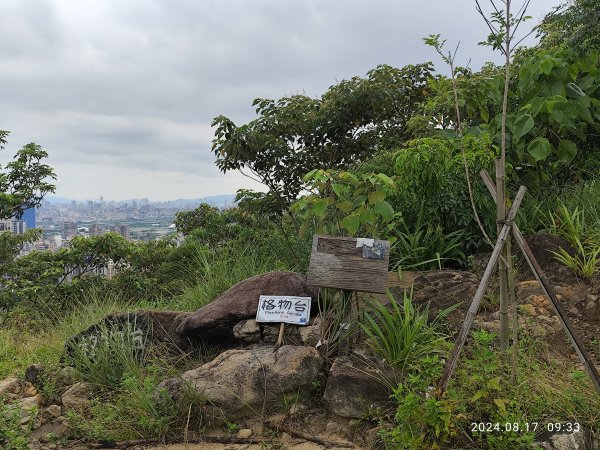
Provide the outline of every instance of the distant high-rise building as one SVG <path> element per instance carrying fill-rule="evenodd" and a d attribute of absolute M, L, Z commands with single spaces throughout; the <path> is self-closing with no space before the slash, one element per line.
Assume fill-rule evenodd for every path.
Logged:
<path fill-rule="evenodd" d="M 98 236 L 102 234 L 102 228 L 97 224 L 92 224 L 89 228 L 89 235 L 92 236 Z"/>
<path fill-rule="evenodd" d="M 12 220 L 10 219 L 5 219 L 0 221 L 0 232 L 4 231 L 8 231 L 12 232 Z"/>
<path fill-rule="evenodd" d="M 23 220 L 13 220 L 12 223 L 12 230 L 13 234 L 20 235 L 26 234 L 25 233 L 28 228 L 27 223 Z"/>
<path fill-rule="evenodd" d="M 126 239 L 130 239 L 130 233 L 129 228 L 127 225 L 117 224 L 116 225 L 110 226 L 110 232 L 112 233 L 116 233 L 120 235 Z"/>
<path fill-rule="evenodd" d="M 62 235 L 63 239 L 70 239 L 78 235 L 78 231 L 77 224 L 74 222 L 64 222 L 63 227 L 63 231 Z"/>
<path fill-rule="evenodd" d="M 115 228 L 117 228 L 117 233 L 119 234 L 126 239 L 128 239 L 130 238 L 130 234 L 129 227 L 128 227 L 125 225 L 119 225 Z"/>
<path fill-rule="evenodd" d="M 27 229 L 32 229 L 36 228 L 36 209 L 34 208 L 29 208 L 24 211 L 22 216 L 21 219 L 22 220 L 26 223 Z"/>
<path fill-rule="evenodd" d="M 6 231 L 10 232 L 14 234 L 21 235 L 25 233 L 28 228 L 26 222 L 22 220 L 9 219 L 5 219 L 0 221 L 0 232 Z"/>

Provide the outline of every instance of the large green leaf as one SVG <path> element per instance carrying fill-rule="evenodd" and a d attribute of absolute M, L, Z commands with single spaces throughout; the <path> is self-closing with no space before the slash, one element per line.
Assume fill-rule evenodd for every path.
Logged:
<path fill-rule="evenodd" d="M 545 160 L 551 153 L 553 148 L 551 144 L 547 139 L 542 137 L 538 137 L 531 142 L 528 146 L 527 150 L 530 155 L 537 161 Z"/>
<path fill-rule="evenodd" d="M 329 199 L 321 198 L 315 200 L 313 208 L 313 211 L 316 216 L 322 216 L 325 212 L 329 204 Z"/>
<path fill-rule="evenodd" d="M 344 194 L 348 189 L 349 188 L 345 185 L 337 183 L 333 183 L 332 186 L 332 188 L 336 195 L 339 197 L 343 196 Z"/>
<path fill-rule="evenodd" d="M 531 114 L 535 117 L 539 114 L 545 104 L 545 99 L 540 97 L 535 97 L 531 102 Z"/>
<path fill-rule="evenodd" d="M 569 163 L 574 159 L 578 150 L 577 145 L 573 142 L 564 138 L 560 143 L 557 148 L 557 156 L 562 162 Z"/>
<path fill-rule="evenodd" d="M 576 124 L 577 113 L 575 109 L 574 102 L 557 102 L 554 106 L 551 113 L 551 117 L 562 127 L 575 128 Z"/>
<path fill-rule="evenodd" d="M 358 207 L 362 206 L 367 201 L 367 197 L 364 195 L 359 195 L 355 197 L 353 201 L 353 207 L 357 208 Z"/>
<path fill-rule="evenodd" d="M 551 73 L 552 69 L 554 66 L 554 62 L 552 58 L 548 57 L 545 57 L 540 63 L 539 68 L 541 73 L 548 75 Z"/>
<path fill-rule="evenodd" d="M 386 196 L 386 193 L 382 191 L 374 191 L 376 192 L 372 192 L 369 196 L 369 203 L 373 204 L 378 202 L 384 200 Z"/>
<path fill-rule="evenodd" d="M 383 219 L 387 220 L 391 218 L 393 216 L 394 212 L 394 211 L 392 207 L 389 203 L 383 200 L 374 204 L 373 209 L 376 213 L 380 215 Z"/>
<path fill-rule="evenodd" d="M 387 175 L 383 173 L 380 173 L 376 175 L 377 178 L 383 182 L 386 186 L 391 187 L 394 185 L 394 180 Z"/>
<path fill-rule="evenodd" d="M 372 209 L 366 209 L 360 213 L 359 218 L 361 224 L 367 224 L 375 222 L 377 218 L 375 211 Z"/>
<path fill-rule="evenodd" d="M 529 113 L 525 113 L 520 115 L 514 122 L 512 127 L 512 131 L 515 138 L 519 139 L 527 134 L 534 126 L 534 122 L 533 118 Z"/>
<path fill-rule="evenodd" d="M 569 83 L 566 85 L 567 91 L 567 93 L 571 95 L 572 97 L 576 97 L 585 96 L 585 92 L 582 91 L 577 84 L 573 83 Z"/>
<path fill-rule="evenodd" d="M 594 121 L 592 116 L 588 107 L 585 106 L 582 102 L 574 101 L 571 103 L 579 118 L 589 123 L 593 123 Z"/>
<path fill-rule="evenodd" d="M 336 207 L 341 211 L 347 214 L 352 210 L 353 206 L 352 202 L 348 200 L 345 200 L 338 203 L 337 203 Z"/>
<path fill-rule="evenodd" d="M 349 235 L 351 236 L 355 234 L 357 232 L 360 225 L 360 220 L 358 216 L 356 215 L 350 215 L 343 218 L 341 224 L 343 228 L 347 230 Z"/>

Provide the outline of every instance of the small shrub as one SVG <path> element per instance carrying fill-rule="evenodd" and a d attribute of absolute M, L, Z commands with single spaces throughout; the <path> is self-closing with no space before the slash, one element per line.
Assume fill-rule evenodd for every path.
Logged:
<path fill-rule="evenodd" d="M 434 398 L 434 386 L 441 373 L 443 367 L 439 356 L 423 356 L 416 361 L 414 365 L 415 370 L 402 382 L 394 389 L 392 397 L 397 404 L 394 420 L 394 427 L 390 430 L 383 431 L 381 436 L 386 448 L 391 450 L 402 449 L 409 449 L 414 450 L 423 449 L 440 448 L 440 444 L 449 442 L 456 434 L 459 429 L 459 422 L 465 417 L 457 411 L 458 400 L 450 395 L 447 395 L 441 399 Z"/>
<path fill-rule="evenodd" d="M 0 397 L 0 448 L 7 450 L 27 450 L 29 446 L 28 440 L 32 430 L 33 423 L 37 415 L 37 408 L 28 412 L 29 419 L 26 424 L 21 425 L 21 410 L 15 405 L 7 404 Z"/>

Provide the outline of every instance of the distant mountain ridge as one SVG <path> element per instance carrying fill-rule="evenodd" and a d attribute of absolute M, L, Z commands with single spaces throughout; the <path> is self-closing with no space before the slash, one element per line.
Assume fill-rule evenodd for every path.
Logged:
<path fill-rule="evenodd" d="M 207 203 L 219 207 L 233 206 L 235 203 L 235 195 L 231 194 L 221 194 L 219 195 L 209 196 L 200 198 L 190 199 L 180 199 L 164 201 L 147 201 L 152 205 L 165 208 L 194 208 L 203 203 Z M 57 196 L 51 195 L 44 198 L 43 202 L 51 204 L 68 204 L 75 200 L 78 203 L 84 203 L 91 200 L 98 203 L 99 199 L 78 200 Z M 120 201 L 104 200 L 104 202 L 108 203 L 123 204 L 135 202 L 139 204 L 148 200 L 149 199 L 129 199 Z"/>

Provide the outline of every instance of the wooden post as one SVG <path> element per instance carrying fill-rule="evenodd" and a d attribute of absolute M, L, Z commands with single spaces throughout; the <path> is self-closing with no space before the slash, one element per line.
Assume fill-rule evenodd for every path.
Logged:
<path fill-rule="evenodd" d="M 579 357 L 598 392 L 600 392 L 600 376 L 591 358 L 577 337 L 567 316 L 559 302 L 553 289 L 546 277 L 542 269 L 525 240 L 517 225 L 513 225 L 512 229 L 512 233 L 516 243 L 523 254 L 535 277 L 540 284 L 543 292 L 549 300 L 555 313 L 558 317 L 563 328 L 576 352 Z M 494 201 L 497 201 L 495 189 L 493 182 L 487 171 L 483 170 L 480 173 Z"/>
<path fill-rule="evenodd" d="M 284 332 L 285 328 L 285 324 L 283 321 L 280 325 L 279 333 L 277 343 L 277 347 L 279 347 L 282 345 L 283 341 Z"/>
<path fill-rule="evenodd" d="M 499 258 L 513 222 L 526 190 L 525 186 L 521 186 L 516 196 L 513 204 L 510 210 L 506 221 L 503 225 L 497 238 L 496 244 L 481 280 L 475 295 L 467 313 L 461 330 L 455 342 L 453 350 L 445 366 L 443 375 L 438 385 L 440 396 L 445 391 L 457 364 L 462 349 L 471 328 L 495 266 Z"/>
<path fill-rule="evenodd" d="M 509 325 L 508 310 L 509 301 L 508 286 L 508 279 L 509 261 L 507 257 L 506 244 L 502 250 L 498 265 L 499 273 L 500 297 L 499 301 L 500 305 L 500 339 L 501 347 L 504 351 L 508 346 Z M 495 161 L 497 201 L 497 230 L 499 234 L 506 219 L 506 195 L 504 165 L 502 159 L 498 158 Z"/>

